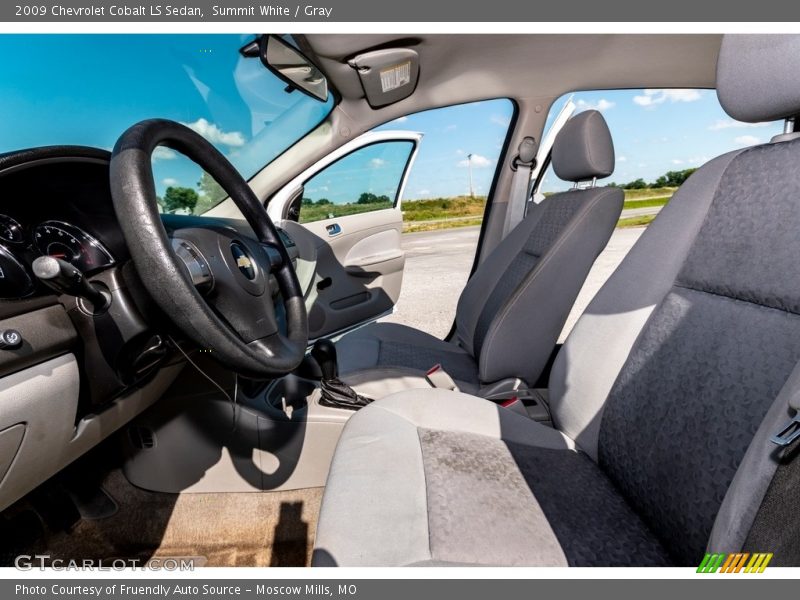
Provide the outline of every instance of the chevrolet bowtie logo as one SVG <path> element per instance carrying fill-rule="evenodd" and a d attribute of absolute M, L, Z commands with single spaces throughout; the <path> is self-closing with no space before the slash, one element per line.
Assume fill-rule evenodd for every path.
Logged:
<path fill-rule="evenodd" d="M 237 265 L 240 269 L 252 269 L 252 261 L 246 256 L 241 256 L 237 258 Z"/>
<path fill-rule="evenodd" d="M 234 259 L 239 270 L 247 279 L 251 281 L 255 279 L 256 275 L 255 267 L 252 260 L 248 255 L 244 247 L 240 244 L 235 242 L 231 246 L 231 251 Z"/>

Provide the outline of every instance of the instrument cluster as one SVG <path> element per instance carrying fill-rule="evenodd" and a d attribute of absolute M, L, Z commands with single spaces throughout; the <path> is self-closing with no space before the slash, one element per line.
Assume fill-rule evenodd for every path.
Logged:
<path fill-rule="evenodd" d="M 0 214 L 0 299 L 18 299 L 31 295 L 36 288 L 34 277 L 30 268 L 31 262 L 39 256 L 51 256 L 68 262 L 84 273 L 89 274 L 114 264 L 114 258 L 107 248 L 94 237 L 73 224 L 61 221 L 50 220 L 26 227 L 11 216 Z"/>

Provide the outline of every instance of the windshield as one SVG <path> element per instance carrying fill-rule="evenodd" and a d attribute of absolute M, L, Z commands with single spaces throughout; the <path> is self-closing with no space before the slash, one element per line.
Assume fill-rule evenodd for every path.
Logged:
<path fill-rule="evenodd" d="M 262 65 L 258 58 L 242 58 L 238 49 L 255 36 L 251 35 L 10 35 L 0 36 L 0 153 L 37 146 L 65 144 L 94 146 L 110 150 L 123 131 L 140 120 L 157 117 L 183 122 L 214 144 L 247 179 L 320 123 L 333 108 L 332 95 L 323 103 L 298 91 L 287 91 L 287 85 Z M 162 211 L 201 214 L 220 202 L 225 195 L 216 183 L 189 160 L 168 148 L 157 148 L 153 158 L 155 183 Z"/>

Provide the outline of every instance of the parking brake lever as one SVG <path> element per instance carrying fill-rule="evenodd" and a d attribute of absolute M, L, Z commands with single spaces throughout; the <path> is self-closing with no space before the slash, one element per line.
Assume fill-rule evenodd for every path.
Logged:
<path fill-rule="evenodd" d="M 110 300 L 107 294 L 103 293 L 101 288 L 91 283 L 78 268 L 63 260 L 48 256 L 42 256 L 35 259 L 32 264 L 32 269 L 37 278 L 46 285 L 59 293 L 81 298 L 88 302 L 96 313 L 102 311 L 108 307 Z"/>

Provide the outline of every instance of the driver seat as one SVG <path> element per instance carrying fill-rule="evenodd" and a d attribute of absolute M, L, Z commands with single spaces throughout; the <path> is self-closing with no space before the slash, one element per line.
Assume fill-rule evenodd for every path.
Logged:
<path fill-rule="evenodd" d="M 346 426 L 336 450 L 322 504 L 313 561 L 317 566 L 422 565 L 642 566 L 699 565 L 705 552 L 776 552 L 772 564 L 797 563 L 795 497 L 799 458 L 786 465 L 792 475 L 775 476 L 786 453 L 769 440 L 794 414 L 800 387 L 800 234 L 800 138 L 791 133 L 769 143 L 728 153 L 707 163 L 686 182 L 643 235 L 587 309 L 557 357 L 549 383 L 554 429 L 474 396 L 437 389 L 402 391 L 356 412 Z M 717 65 L 718 96 L 729 116 L 750 123 L 800 115 L 800 36 L 725 36 Z M 782 505 L 785 520 L 761 511 Z"/>

